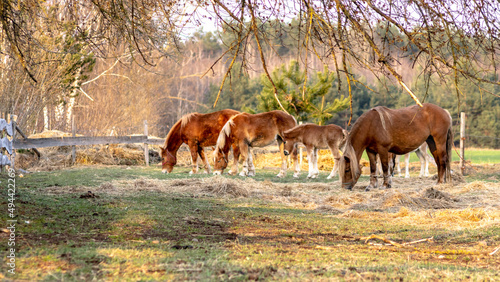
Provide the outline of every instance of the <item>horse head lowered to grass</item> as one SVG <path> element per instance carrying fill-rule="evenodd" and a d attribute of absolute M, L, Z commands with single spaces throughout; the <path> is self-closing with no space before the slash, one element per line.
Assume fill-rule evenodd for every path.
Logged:
<path fill-rule="evenodd" d="M 207 147 L 216 145 L 217 138 L 221 129 L 232 116 L 241 113 L 235 110 L 227 109 L 207 114 L 193 113 L 184 116 L 173 125 L 166 138 L 163 146 L 161 146 L 162 170 L 163 173 L 170 173 L 177 162 L 176 154 L 179 148 L 183 143 L 187 144 L 191 154 L 193 167 L 191 173 L 198 173 L 198 168 L 197 157 L 200 156 L 205 165 L 206 172 L 210 174 L 210 166 L 206 160 L 203 147 Z"/>
<path fill-rule="evenodd" d="M 352 189 L 357 182 L 361 174 L 359 164 L 362 153 L 366 149 L 370 164 L 370 183 L 366 190 L 377 187 L 376 168 L 376 157 L 379 153 L 382 166 L 384 182 L 382 188 L 390 188 L 392 180 L 389 171 L 389 153 L 401 155 L 417 149 L 422 143 L 426 142 L 435 160 L 438 170 L 438 178 L 437 183 L 451 182 L 451 153 L 453 138 L 452 127 L 452 119 L 449 112 L 434 104 L 424 103 L 422 107 L 416 105 L 395 110 L 384 107 L 376 107 L 366 112 L 358 118 L 349 134 L 339 166 L 339 172 L 343 188 Z"/>
<path fill-rule="evenodd" d="M 297 124 L 294 117 L 282 111 L 277 110 L 269 112 L 256 114 L 241 113 L 231 118 L 224 126 L 220 132 L 214 154 L 214 174 L 221 174 L 228 164 L 228 154 L 231 145 L 236 145 L 237 149 L 232 151 L 235 158 L 241 153 L 243 161 L 243 171 L 239 174 L 242 176 L 251 176 L 255 175 L 255 169 L 253 165 L 252 155 L 248 148 L 255 147 L 263 147 L 269 145 L 275 141 L 278 141 L 282 160 L 281 169 L 277 177 L 283 177 L 286 175 L 287 165 L 286 157 L 284 153 L 282 137 L 283 132 L 296 126 Z M 299 170 L 296 150 L 292 155 L 295 165 L 295 169 Z M 231 171 L 233 173 L 238 173 L 238 164 L 235 162 Z"/>

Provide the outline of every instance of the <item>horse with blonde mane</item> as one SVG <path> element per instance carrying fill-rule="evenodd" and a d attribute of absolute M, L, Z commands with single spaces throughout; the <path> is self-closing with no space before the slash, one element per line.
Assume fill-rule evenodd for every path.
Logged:
<path fill-rule="evenodd" d="M 284 150 L 285 155 L 288 155 L 301 142 L 306 148 L 308 157 L 309 171 L 307 178 L 315 178 L 319 175 L 318 162 L 318 149 L 330 149 L 331 152 L 334 158 L 334 166 L 330 174 L 327 178 L 328 179 L 335 177 L 338 169 L 338 164 L 341 157 L 339 149 L 345 142 L 347 135 L 347 131 L 342 129 L 341 127 L 333 124 L 321 126 L 314 124 L 303 124 L 288 130 L 283 133 L 283 139 L 285 143 Z M 298 178 L 298 174 L 293 176 Z"/>
<path fill-rule="evenodd" d="M 229 109 L 219 111 L 205 114 L 196 113 L 192 113 L 184 116 L 173 125 L 166 138 L 164 145 L 160 147 L 161 151 L 162 165 L 162 173 L 170 173 L 177 162 L 176 154 L 180 146 L 184 143 L 188 145 L 192 159 L 192 167 L 191 174 L 198 172 L 198 154 L 205 165 L 206 173 L 210 173 L 210 166 L 205 156 L 203 147 L 207 147 L 216 145 L 218 135 L 221 129 L 228 120 L 233 116 L 241 112 Z"/>
<path fill-rule="evenodd" d="M 395 110 L 384 107 L 376 107 L 362 114 L 354 124 L 347 140 L 339 166 L 339 172 L 343 188 L 351 190 L 358 180 L 361 174 L 359 164 L 362 153 L 366 149 L 370 164 L 370 184 L 366 187 L 366 191 L 377 187 L 376 166 L 376 155 L 380 155 L 384 180 L 382 188 L 391 188 L 392 180 L 389 171 L 389 152 L 400 155 L 408 153 L 418 148 L 422 143 L 426 142 L 435 160 L 438 170 L 438 176 L 437 183 L 451 182 L 451 151 L 453 142 L 452 119 L 448 111 L 430 103 L 424 103 L 422 107 L 416 105 Z"/>
<path fill-rule="evenodd" d="M 263 147 L 269 145 L 275 141 L 278 141 L 282 160 L 281 167 L 278 177 L 282 177 L 286 176 L 287 168 L 287 159 L 284 153 L 282 137 L 285 131 L 294 127 L 297 125 L 296 121 L 294 117 L 282 111 L 276 110 L 270 112 L 255 114 L 242 113 L 232 117 L 224 126 L 220 132 L 214 152 L 214 175 L 221 175 L 228 164 L 228 153 L 231 145 L 236 145 L 238 148 L 243 160 L 243 171 L 239 174 L 242 176 L 255 176 L 255 170 L 252 159 L 252 155 L 248 148 L 255 147 Z M 296 170 L 299 170 L 298 166 L 297 151 L 292 154 Z M 235 162 L 230 172 L 238 173 L 238 164 Z"/>

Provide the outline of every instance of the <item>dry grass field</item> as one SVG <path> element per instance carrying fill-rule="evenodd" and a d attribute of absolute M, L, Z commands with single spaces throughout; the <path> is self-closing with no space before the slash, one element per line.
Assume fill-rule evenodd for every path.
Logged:
<path fill-rule="evenodd" d="M 31 173 L 16 177 L 18 212 L 16 276 L 8 276 L 6 262 L 0 266 L 0 279 L 31 280 L 170 280 L 269 280 L 273 281 L 334 280 L 500 280 L 500 164 L 469 164 L 466 177 L 455 172 L 452 184 L 435 185 L 435 177 L 418 177 L 419 163 L 411 163 L 411 178 L 393 177 L 393 189 L 363 192 L 369 178 L 363 175 L 353 191 L 341 190 L 338 178 L 331 181 L 325 180 L 333 162 L 327 151 L 320 159 L 320 178 L 307 180 L 307 161 L 303 161 L 300 179 L 294 179 L 290 170 L 284 179 L 275 178 L 280 157 L 276 154 L 256 154 L 257 175 L 253 178 L 234 176 L 188 175 L 190 162 L 187 152 L 181 152 L 173 174 L 161 174 L 159 166 L 113 165 L 141 163 L 140 148 L 116 146 L 82 149 L 78 154 L 76 167 L 68 167 L 67 161 L 57 163 L 57 157 L 48 157 L 32 165 Z M 46 156 L 64 154 L 68 148 L 48 149 Z M 5 248 L 9 234 L 2 228 L 0 245 Z M 456 161 L 451 168 L 459 172 Z M 7 198 L 3 190 L 2 207 Z M 431 174 L 435 174 L 435 167 L 430 166 Z"/>

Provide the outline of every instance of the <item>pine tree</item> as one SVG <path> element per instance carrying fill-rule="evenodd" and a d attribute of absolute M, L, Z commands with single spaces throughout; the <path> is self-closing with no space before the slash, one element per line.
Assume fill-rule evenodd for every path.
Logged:
<path fill-rule="evenodd" d="M 283 65 L 275 69 L 272 73 L 272 78 L 278 90 L 278 96 L 283 106 L 288 112 L 296 117 L 298 121 L 313 121 L 318 124 L 322 125 L 331 118 L 334 114 L 347 108 L 349 103 L 348 99 L 343 96 L 339 99 L 337 98 L 331 102 L 325 101 L 328 95 L 335 79 L 334 73 L 329 71 L 325 65 L 323 72 L 317 72 L 310 82 L 305 84 L 306 76 L 306 72 L 301 70 L 297 61 L 291 61 L 288 66 Z M 263 111 L 268 111 L 280 109 L 279 105 L 274 96 L 273 88 L 267 77 L 263 76 L 261 78 L 263 86 L 262 92 L 258 97 L 259 102 L 258 106 L 258 110 Z"/>

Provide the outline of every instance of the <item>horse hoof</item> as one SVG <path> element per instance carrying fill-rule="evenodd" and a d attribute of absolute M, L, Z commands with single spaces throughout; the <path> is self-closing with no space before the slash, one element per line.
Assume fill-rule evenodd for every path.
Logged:
<path fill-rule="evenodd" d="M 299 178 L 299 174 L 295 174 L 294 173 L 293 178 Z"/>

